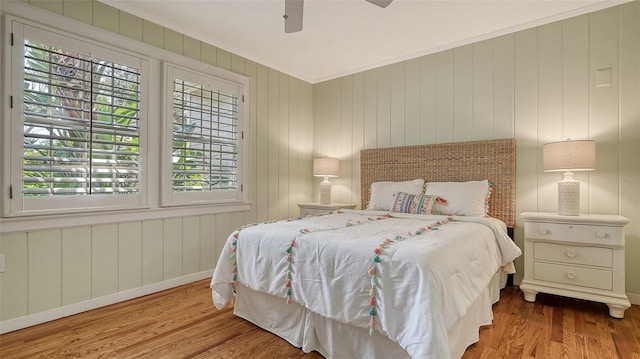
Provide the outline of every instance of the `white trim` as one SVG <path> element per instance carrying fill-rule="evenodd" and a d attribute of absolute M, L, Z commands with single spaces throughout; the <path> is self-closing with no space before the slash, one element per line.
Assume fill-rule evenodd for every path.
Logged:
<path fill-rule="evenodd" d="M 13 331 L 58 319 L 102 307 L 132 299 L 176 287 L 207 278 L 212 276 L 213 269 L 191 274 L 123 291 L 92 299 L 24 316 L 0 322 L 0 334 L 4 334 Z"/>
<path fill-rule="evenodd" d="M 5 218 L 0 218 L 0 234 L 15 232 L 23 232 L 37 230 L 109 223 L 115 223 L 188 216 L 222 213 L 238 212 L 250 210 L 251 202 L 239 202 L 225 205 L 205 206 L 191 206 L 134 210 L 124 210 L 104 212 L 88 213 L 79 213 L 72 215 L 54 215 L 33 217 Z"/>
<path fill-rule="evenodd" d="M 243 190 L 244 184 L 249 182 L 249 173 L 244 163 L 250 163 L 250 143 L 242 138 L 244 133 L 249 133 L 250 116 L 247 110 L 248 104 L 243 100 L 247 91 L 246 84 L 239 82 L 232 82 L 224 78 L 213 75 L 209 72 L 187 67 L 180 64 L 164 61 L 162 75 L 163 73 L 164 84 L 162 120 L 163 137 L 162 146 L 161 180 L 163 184 L 161 188 L 161 205 L 168 207 L 173 206 L 244 201 L 249 201 L 248 184 L 247 191 Z M 172 114 L 174 105 L 174 83 L 176 79 L 185 80 L 205 87 L 213 91 L 223 91 L 237 97 L 237 119 L 238 123 L 236 143 L 237 147 L 236 182 L 237 190 L 221 191 L 183 192 L 174 190 L 173 176 L 174 164 L 172 160 L 173 154 L 174 133 L 173 129 L 174 121 Z"/>
<path fill-rule="evenodd" d="M 0 1 L 0 14 L 4 23 L 2 29 L 7 30 L 7 18 L 13 16 L 29 25 L 49 27 L 67 36 L 88 41 L 96 41 L 106 46 L 142 56 L 149 59 L 149 94 L 150 99 L 148 118 L 159 119 L 161 115 L 161 103 L 158 99 L 162 97 L 162 62 L 167 61 L 197 70 L 228 81 L 240 84 L 244 87 L 245 107 L 244 119 L 245 143 L 249 144 L 250 128 L 251 79 L 247 76 L 204 63 L 103 29 L 14 0 Z M 207 214 L 236 212 L 250 210 L 250 154 L 248 150 L 243 159 L 243 175 L 242 182 L 244 189 L 241 199 L 225 203 L 201 204 L 168 208 L 160 208 L 161 176 L 160 164 L 162 147 L 160 123 L 148 126 L 147 156 L 146 160 L 147 176 L 147 204 L 135 209 L 104 211 L 92 213 L 85 212 L 66 214 L 62 213 L 0 218 L 0 233 L 16 232 L 73 226 L 176 217 Z M 6 61 L 1 68 L 2 89 L 7 93 L 11 92 L 7 79 L 10 72 L 10 61 Z M 10 147 L 8 141 L 0 141 L 2 163 L 8 163 Z M 10 110 L 8 104 L 8 96 L 3 96 L 0 101 L 3 118 L 10 118 Z M 10 170 L 3 169 L 0 173 L 2 189 L 8 187 Z M 0 195 L 1 212 L 8 212 L 10 201 L 7 195 Z M 0 40 L 2 44 L 2 58 L 6 59 L 8 55 L 7 36 L 3 36 Z M 5 132 L 9 126 L 9 121 L 0 121 L 0 132 Z"/>

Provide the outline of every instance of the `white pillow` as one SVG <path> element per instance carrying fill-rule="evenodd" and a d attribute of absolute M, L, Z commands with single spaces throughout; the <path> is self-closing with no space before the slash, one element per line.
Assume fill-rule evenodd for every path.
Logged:
<path fill-rule="evenodd" d="M 428 182 L 426 185 L 425 194 L 438 196 L 446 201 L 446 205 L 437 201 L 432 208 L 432 213 L 466 216 L 486 217 L 488 212 L 488 202 L 490 194 L 490 187 L 488 179 L 480 181 L 456 182 Z"/>
<path fill-rule="evenodd" d="M 372 210 L 390 210 L 394 203 L 395 199 L 394 195 L 398 192 L 403 192 L 415 195 L 423 193 L 424 179 L 416 179 L 414 180 L 399 182 L 376 182 L 371 184 L 370 189 L 370 196 L 367 209 Z"/>

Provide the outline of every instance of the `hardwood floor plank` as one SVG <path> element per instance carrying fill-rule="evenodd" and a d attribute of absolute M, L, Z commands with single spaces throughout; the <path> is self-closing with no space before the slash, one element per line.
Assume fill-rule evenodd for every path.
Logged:
<path fill-rule="evenodd" d="M 113 358 L 124 359 L 143 358 L 162 359 L 210 358 L 309 359 L 322 359 L 318 353 L 305 353 L 282 339 L 234 315 L 231 306 L 219 311 L 212 306 L 208 279 L 180 287 L 6 334 L 0 336 L 0 357 L 4 359 L 63 358 Z M 634 306 L 626 311 L 624 320 L 608 317 L 608 308 L 603 304 L 542 294 L 538 295 L 536 303 L 525 302 L 518 287 L 509 287 L 504 290 L 501 301 L 494 305 L 494 319 L 492 325 L 481 328 L 479 342 L 470 346 L 464 354 L 463 359 L 555 359 L 559 358 L 578 359 L 640 359 L 640 307 Z"/>

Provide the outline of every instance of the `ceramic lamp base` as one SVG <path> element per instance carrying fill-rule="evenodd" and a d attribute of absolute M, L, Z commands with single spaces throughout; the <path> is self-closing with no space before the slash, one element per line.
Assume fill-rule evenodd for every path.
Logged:
<path fill-rule="evenodd" d="M 570 172 L 566 172 L 563 180 L 558 182 L 558 213 L 561 215 L 575 216 L 579 215 L 580 205 L 580 182 L 573 179 L 573 174 Z"/>
<path fill-rule="evenodd" d="M 321 182 L 320 187 L 320 204 L 330 204 L 331 202 L 331 184 L 328 179 L 329 178 L 325 177 L 323 182 Z"/>

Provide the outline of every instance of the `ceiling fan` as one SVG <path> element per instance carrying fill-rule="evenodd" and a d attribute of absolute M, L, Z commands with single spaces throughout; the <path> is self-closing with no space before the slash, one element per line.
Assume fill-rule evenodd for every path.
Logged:
<path fill-rule="evenodd" d="M 285 21 L 285 33 L 291 33 L 301 31 L 302 29 L 303 14 L 304 0 L 285 0 L 285 13 L 283 17 Z M 393 0 L 364 0 L 385 9 Z"/>

